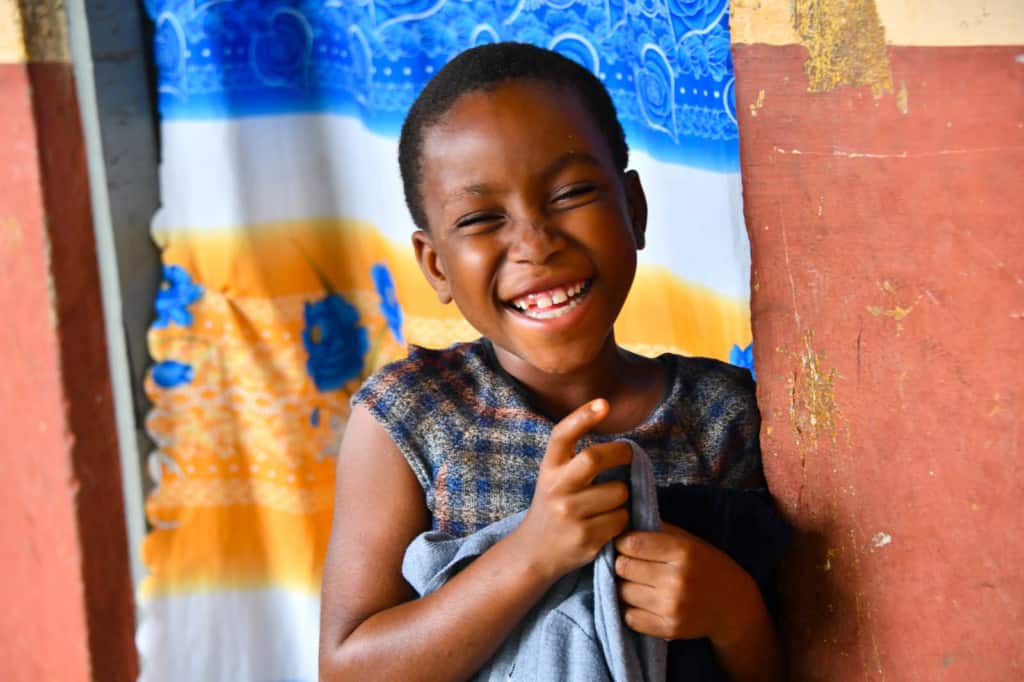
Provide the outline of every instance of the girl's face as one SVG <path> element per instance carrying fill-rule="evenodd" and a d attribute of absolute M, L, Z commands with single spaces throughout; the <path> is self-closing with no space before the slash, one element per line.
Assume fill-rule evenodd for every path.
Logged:
<path fill-rule="evenodd" d="M 444 118 L 425 132 L 422 153 L 422 198 L 430 230 L 413 235 L 420 266 L 444 303 L 453 300 L 468 321 L 497 346 L 545 373 L 564 373 L 583 368 L 613 341 L 612 328 L 635 276 L 637 248 L 642 248 L 647 209 L 639 179 L 632 170 L 624 175 L 615 168 L 606 141 L 576 97 L 569 92 L 529 81 L 512 81 L 487 92 L 471 92 L 458 99 Z"/>

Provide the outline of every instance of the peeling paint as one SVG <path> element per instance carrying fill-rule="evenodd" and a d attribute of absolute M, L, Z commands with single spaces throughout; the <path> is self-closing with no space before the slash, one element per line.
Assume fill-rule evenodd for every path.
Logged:
<path fill-rule="evenodd" d="M 897 93 L 896 102 L 898 111 L 903 115 L 907 115 L 909 112 L 908 92 L 905 81 L 901 81 Z"/>
<path fill-rule="evenodd" d="M 898 306 L 891 309 L 885 309 L 880 306 L 867 306 L 866 310 L 874 316 L 886 316 L 898 321 L 904 319 L 913 311 L 914 307 L 905 308 Z"/>
<path fill-rule="evenodd" d="M 897 386 L 897 390 L 900 402 L 900 407 L 903 412 L 907 409 L 905 391 L 905 384 L 909 371 L 908 369 L 903 369 L 898 377 Z"/>
<path fill-rule="evenodd" d="M 54 62 L 69 63 L 70 59 L 67 30 L 63 0 L 7 0 L 0 0 L 3 6 L 0 15 L 15 14 L 20 16 L 20 34 L 24 42 L 24 54 L 29 62 Z M 11 4 L 18 6 L 13 12 L 10 8 Z"/>
<path fill-rule="evenodd" d="M 905 46 L 937 46 L 1024 45 L 1024 23 L 1022 17 L 1020 0 L 986 0 L 982 2 L 952 2 L 948 0 L 882 0 L 877 3 L 877 10 L 890 44 Z M 793 21 L 793 3 L 779 0 L 733 0 L 730 4 L 730 28 L 734 43 L 784 45 L 798 43 Z M 1024 62 L 1024 54 L 1017 58 Z"/>
<path fill-rule="evenodd" d="M 730 33 L 734 43 L 764 43 L 778 45 L 791 44 L 797 42 L 793 27 L 791 3 L 775 2 L 768 0 L 732 0 L 730 4 Z"/>
<path fill-rule="evenodd" d="M 755 117 L 758 115 L 758 111 L 763 108 L 764 104 L 765 96 L 765 90 L 761 89 L 758 94 L 757 99 L 754 103 L 749 106 L 750 112 L 753 117 Z"/>
<path fill-rule="evenodd" d="M 855 620 L 858 630 L 870 633 L 871 652 L 874 658 L 874 667 L 883 681 L 886 677 L 881 662 L 881 658 L 875 631 L 870 625 L 872 620 L 872 615 L 869 604 L 865 604 L 864 592 L 858 590 L 853 593 Z M 859 554 L 858 531 L 851 527 L 849 531 L 853 579 L 854 584 L 860 584 L 861 571 Z M 862 646 L 860 650 L 862 664 L 866 670 L 872 664 L 868 659 L 868 653 Z"/>
<path fill-rule="evenodd" d="M 911 314 L 923 298 L 923 295 L 919 295 L 912 304 L 905 306 L 897 302 L 892 303 L 885 305 L 870 305 L 865 308 L 870 314 L 876 317 L 887 317 L 896 321 L 901 322 Z M 896 289 L 889 280 L 886 280 L 879 285 L 881 290 L 891 297 L 896 295 Z M 897 324 L 897 334 L 902 332 L 902 324 Z"/>
<path fill-rule="evenodd" d="M 987 416 L 991 418 L 997 416 L 1005 411 L 1002 406 L 1001 403 L 1000 393 L 996 392 L 993 396 L 993 405 L 992 409 L 988 412 Z"/>
<path fill-rule="evenodd" d="M 874 0 L 794 0 L 794 26 L 801 43 L 808 49 L 809 54 L 805 66 L 809 92 L 828 92 L 842 86 L 869 86 L 875 99 L 893 90 L 891 70 L 886 47 L 885 32 L 878 15 Z"/>
<path fill-rule="evenodd" d="M 813 332 L 807 331 L 804 335 L 804 350 L 799 354 L 800 368 L 789 379 L 790 396 L 789 419 L 797 446 L 804 450 L 808 448 L 816 449 L 822 437 L 827 438 L 834 446 L 837 442 L 837 425 L 840 414 L 835 402 L 834 381 L 838 374 L 836 369 L 824 369 L 824 357 L 812 348 Z"/>
<path fill-rule="evenodd" d="M 1024 150 L 1023 146 L 1004 145 L 995 147 L 956 149 L 947 149 L 917 153 L 911 153 L 904 151 L 889 153 L 850 151 L 834 147 L 829 151 L 786 149 L 778 147 L 773 147 L 773 152 L 782 155 L 830 156 L 855 159 L 863 158 L 870 159 L 914 159 L 938 157 L 953 155 L 980 154 L 988 154 L 997 153 L 1001 154 L 1012 153 Z"/>
<path fill-rule="evenodd" d="M 890 534 L 883 532 L 877 532 L 872 539 L 872 546 L 877 549 L 885 546 L 891 544 L 892 540 L 892 536 Z"/>

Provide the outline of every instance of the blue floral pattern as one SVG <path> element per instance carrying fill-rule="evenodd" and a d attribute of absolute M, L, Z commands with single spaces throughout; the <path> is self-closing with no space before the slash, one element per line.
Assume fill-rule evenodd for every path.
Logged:
<path fill-rule="evenodd" d="M 194 375 L 193 367 L 189 364 L 172 360 L 168 360 L 157 363 L 153 366 L 151 375 L 155 383 L 162 388 L 169 389 L 192 382 Z"/>
<path fill-rule="evenodd" d="M 729 358 L 729 362 L 736 366 L 748 369 L 756 382 L 756 376 L 754 368 L 753 341 L 745 349 L 737 345 L 733 345 L 730 351 Z"/>
<path fill-rule="evenodd" d="M 726 0 L 497 0 L 488 3 L 453 0 L 234 0 L 227 2 L 184 0 L 146 0 L 147 9 L 155 24 L 154 37 L 161 113 L 168 118 L 198 118 L 310 112 L 331 112 L 357 116 L 375 131 L 394 135 L 419 89 L 449 58 L 471 46 L 502 40 L 516 40 L 550 47 L 580 62 L 600 77 L 612 95 L 632 145 L 666 160 L 731 172 L 738 168 L 738 142 Z"/>
<path fill-rule="evenodd" d="M 154 328 L 167 328 L 172 322 L 184 327 L 191 327 L 194 318 L 188 308 L 191 304 L 199 300 L 203 294 L 203 288 L 193 282 L 188 272 L 183 268 L 177 265 L 163 265 L 163 280 L 155 298 L 156 319 L 153 323 Z"/>
<path fill-rule="evenodd" d="M 402 332 L 402 326 L 403 318 L 392 276 L 386 265 L 382 263 L 377 263 L 371 267 L 371 276 L 380 299 L 380 310 L 386 321 L 388 327 L 397 342 L 404 345 L 404 338 Z"/>
<path fill-rule="evenodd" d="M 307 371 L 319 391 L 324 392 L 341 389 L 350 381 L 361 376 L 365 356 L 369 347 L 367 331 L 359 322 L 359 314 L 357 309 L 337 293 L 329 293 L 322 299 L 315 302 L 307 302 L 304 307 L 304 328 L 302 332 L 303 343 L 308 355 Z"/>

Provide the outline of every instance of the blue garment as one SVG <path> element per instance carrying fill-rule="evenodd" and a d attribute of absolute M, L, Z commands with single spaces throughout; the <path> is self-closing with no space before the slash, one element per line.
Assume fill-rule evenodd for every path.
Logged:
<path fill-rule="evenodd" d="M 490 663 L 474 679 L 482 681 L 509 680 L 676 680 L 690 682 L 728 682 L 707 638 L 671 641 L 667 647 L 658 639 L 640 636 L 624 628 L 615 590 L 614 551 L 609 543 L 593 563 L 566 576 L 556 583 L 508 639 Z M 736 490 L 702 485 L 677 485 L 659 488 L 654 502 L 649 494 L 653 481 L 648 456 L 633 443 L 634 459 L 630 474 L 632 527 L 639 530 L 660 528 L 658 517 L 701 538 L 725 552 L 753 577 L 771 614 L 777 619 L 776 571 L 793 535 L 790 526 L 776 511 L 767 489 Z M 520 523 L 525 510 L 460 539 L 436 530 L 422 534 L 407 549 L 402 574 L 422 597 L 438 588 Z M 608 476 L 622 478 L 622 468 Z"/>
<path fill-rule="evenodd" d="M 667 645 L 663 640 L 635 633 L 624 625 L 616 588 L 613 545 L 608 543 L 593 562 L 559 579 L 509 636 L 493 658 L 473 679 L 490 682 L 521 680 L 525 682 L 659 682 L 666 679 Z M 466 537 L 458 538 L 442 532 L 430 531 L 420 535 L 410 545 L 403 560 L 403 575 L 421 597 L 433 592 L 453 577 L 470 562 L 518 526 L 525 515 L 523 511 L 492 524 Z M 637 530 L 659 530 L 661 526 L 657 502 L 657 493 L 651 462 L 645 452 L 634 443 L 628 441 L 633 449 L 633 459 L 629 469 L 631 527 Z M 626 478 L 626 467 L 621 467 L 600 478 L 605 480 Z"/>

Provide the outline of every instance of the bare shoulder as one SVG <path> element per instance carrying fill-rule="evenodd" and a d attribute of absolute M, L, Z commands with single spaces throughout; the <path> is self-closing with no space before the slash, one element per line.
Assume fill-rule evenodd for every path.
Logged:
<path fill-rule="evenodd" d="M 321 613 L 321 646 L 337 646 L 363 621 L 378 612 L 412 599 L 415 595 L 401 576 L 401 563 L 406 547 L 420 533 L 429 528 L 430 520 L 422 488 L 390 436 L 365 407 L 357 405 L 353 410 L 338 455 L 335 503 L 331 535 L 324 567 Z"/>

